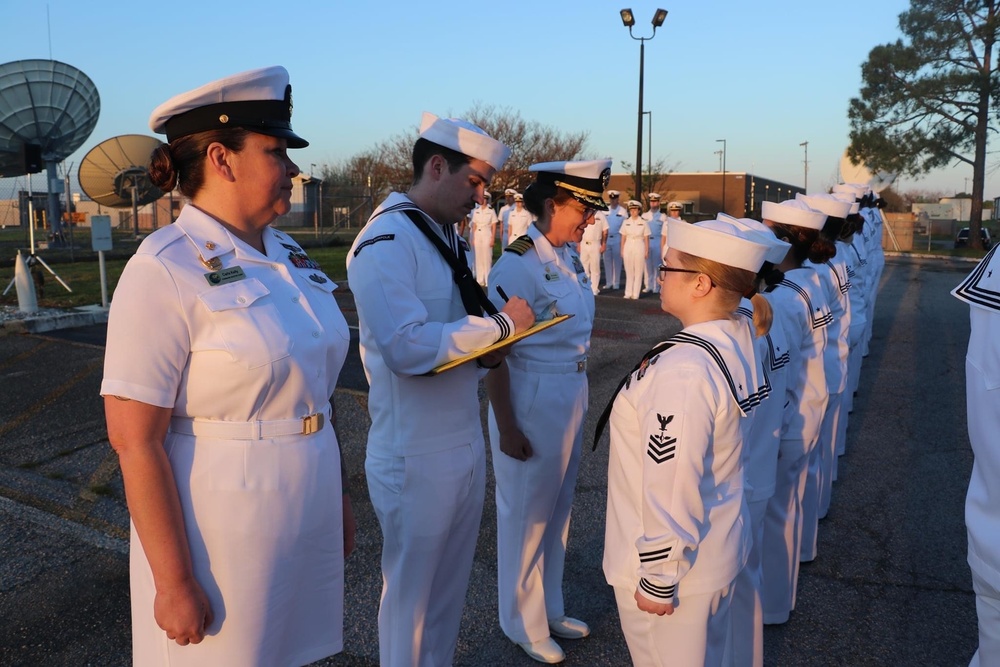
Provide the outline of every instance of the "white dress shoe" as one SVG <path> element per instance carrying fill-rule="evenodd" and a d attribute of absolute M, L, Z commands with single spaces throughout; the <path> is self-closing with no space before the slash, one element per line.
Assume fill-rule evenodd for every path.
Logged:
<path fill-rule="evenodd" d="M 563 616 L 557 619 L 553 619 L 548 622 L 551 634 L 554 636 L 565 639 L 579 639 L 589 636 L 590 632 L 589 626 L 584 622 L 580 620 L 566 616 Z"/>
<path fill-rule="evenodd" d="M 565 658 L 565 654 L 561 648 L 550 636 L 539 641 L 533 642 L 518 643 L 518 646 L 524 650 L 527 655 L 536 661 L 547 664 L 556 664 L 562 662 Z"/>

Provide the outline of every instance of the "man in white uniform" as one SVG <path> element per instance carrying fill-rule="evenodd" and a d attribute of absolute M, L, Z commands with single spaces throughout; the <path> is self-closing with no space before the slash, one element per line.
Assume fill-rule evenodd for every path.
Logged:
<path fill-rule="evenodd" d="M 473 243 L 475 262 L 475 277 L 481 286 L 486 286 L 492 262 L 496 236 L 497 217 L 490 204 L 490 196 L 486 194 L 484 203 L 480 205 L 473 211 L 471 221 L 471 231 Z"/>
<path fill-rule="evenodd" d="M 608 229 L 606 248 L 603 254 L 604 259 L 605 279 L 604 289 L 618 289 L 622 264 L 620 227 L 628 215 L 627 211 L 619 204 L 620 192 L 616 190 L 610 190 L 608 194 L 610 201 L 606 217 Z"/>
<path fill-rule="evenodd" d="M 971 332 L 966 361 L 967 412 L 969 436 L 974 454 L 974 463 L 966 501 L 965 514 L 968 536 L 968 560 L 972 573 L 979 627 L 979 646 L 969 665 L 975 667 L 1000 664 L 1000 482 L 1000 381 L 1000 260 L 995 246 L 952 295 L 970 304 Z"/>
<path fill-rule="evenodd" d="M 599 294 L 599 288 L 601 272 L 601 257 L 606 248 L 608 229 L 607 219 L 604 211 L 596 211 L 594 223 L 586 227 L 579 245 L 579 254 L 594 295 Z"/>
<path fill-rule="evenodd" d="M 504 192 L 504 204 L 497 213 L 499 224 L 499 236 L 501 243 L 501 247 L 505 247 L 508 227 L 507 215 L 514 207 L 514 197 L 517 193 L 513 188 L 507 188 Z"/>
<path fill-rule="evenodd" d="M 683 207 L 681 203 L 674 201 L 670 201 L 667 206 L 667 217 L 680 220 Z M 669 246 L 668 230 L 669 224 L 664 224 L 661 231 L 660 248 L 660 254 L 661 258 L 665 256 Z"/>
<path fill-rule="evenodd" d="M 506 213 L 508 222 L 507 228 L 508 233 L 504 248 L 521 236 L 525 235 L 532 221 L 532 214 L 524 208 L 523 197 L 521 194 L 514 194 L 514 207 Z"/>
<path fill-rule="evenodd" d="M 484 318 L 476 300 L 478 288 L 465 266 L 461 276 L 450 267 L 458 247 L 451 223 L 468 214 L 476 203 L 482 204 L 484 189 L 509 155 L 509 149 L 469 122 L 424 114 L 419 137 L 413 148 L 414 182 L 407 194 L 393 193 L 382 203 L 356 239 L 347 260 L 349 285 L 355 296 L 360 326 L 360 350 L 370 388 L 369 410 L 372 421 L 367 444 L 366 469 L 369 493 L 383 532 L 382 574 L 383 585 L 379 615 L 380 660 L 382 665 L 451 665 L 478 534 L 485 489 L 485 452 L 477 390 L 483 367 L 498 365 L 505 353 L 493 353 L 439 375 L 426 376 L 435 367 L 490 345 L 530 326 L 535 319 L 525 300 L 513 295 L 502 311 Z"/>
<path fill-rule="evenodd" d="M 663 225 L 665 217 L 660 208 L 660 195 L 654 192 L 649 194 L 649 210 L 642 215 L 650 232 L 649 243 L 649 251 L 646 261 L 643 292 L 659 293 L 660 287 L 657 277 L 658 273 L 657 268 L 662 261 L 661 241 Z"/>

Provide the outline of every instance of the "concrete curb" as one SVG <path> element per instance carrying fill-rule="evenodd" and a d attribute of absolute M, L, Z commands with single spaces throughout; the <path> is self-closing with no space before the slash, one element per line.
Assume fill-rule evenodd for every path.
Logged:
<path fill-rule="evenodd" d="M 29 317 L 14 320 L 0 321 L 0 337 L 7 335 L 29 333 L 41 333 L 60 329 L 85 326 L 107 322 L 108 318 L 108 310 L 100 306 L 95 305 L 68 309 L 64 312 L 53 315 L 49 314 L 36 317 Z"/>

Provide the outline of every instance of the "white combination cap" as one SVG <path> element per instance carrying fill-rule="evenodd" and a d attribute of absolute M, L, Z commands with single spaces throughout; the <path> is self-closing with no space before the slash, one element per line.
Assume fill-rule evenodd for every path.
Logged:
<path fill-rule="evenodd" d="M 309 143 L 294 133 L 290 123 L 292 112 L 291 87 L 287 70 L 280 65 L 246 71 L 217 80 L 190 91 L 176 95 L 156 108 L 150 116 L 149 125 L 153 132 L 166 135 L 168 142 L 181 137 L 206 131 L 233 128 L 241 128 L 261 134 L 285 138 L 290 148 L 304 148 Z"/>
<path fill-rule="evenodd" d="M 611 197 L 618 197 L 620 196 L 620 192 L 616 190 L 609 190 L 608 192 L 608 196 Z"/>
<path fill-rule="evenodd" d="M 505 196 L 509 196 L 517 194 L 516 190 L 515 190 L 511 188 L 506 188 L 504 192 Z"/>
<path fill-rule="evenodd" d="M 683 210 L 683 206 L 680 202 L 674 201 L 670 201 L 667 206 L 667 210 Z"/>
<path fill-rule="evenodd" d="M 658 193 L 653 192 L 648 195 L 648 197 L 651 202 L 654 201 L 658 201 L 662 198 L 661 197 Z"/>
<path fill-rule="evenodd" d="M 776 237 L 772 230 L 761 222 L 750 218 L 736 218 L 720 212 L 717 219 L 730 223 L 743 233 L 748 238 L 770 247 L 764 260 L 776 265 L 781 263 L 786 256 L 791 244 Z"/>
<path fill-rule="evenodd" d="M 511 149 L 491 137 L 483 130 L 472 123 L 465 120 L 453 118 L 447 119 L 441 118 L 424 111 L 420 128 L 419 137 L 472 158 L 481 160 L 497 170 L 501 169 L 511 153 Z"/>
<path fill-rule="evenodd" d="M 599 210 L 607 210 L 607 206 L 601 195 L 606 187 L 610 178 L 612 162 L 611 158 L 596 160 L 536 163 L 530 166 L 528 171 L 536 173 L 536 182 L 542 184 L 552 184 L 567 191 L 578 201 L 589 207 Z"/>
<path fill-rule="evenodd" d="M 626 205 L 626 208 L 636 208 L 641 210 L 642 206 L 641 202 L 640 202 L 636 200 L 629 200 Z"/>
<path fill-rule="evenodd" d="M 795 199 L 805 202 L 811 209 L 825 213 L 828 217 L 846 218 L 850 213 L 851 207 L 853 202 L 845 202 L 829 194 L 804 195 L 798 192 Z"/>
<path fill-rule="evenodd" d="M 762 203 L 762 218 L 777 223 L 817 230 L 821 230 L 826 222 L 826 214 L 813 210 L 804 202 L 796 200 L 787 200 L 780 203 L 766 201 Z"/>
<path fill-rule="evenodd" d="M 523 195 L 519 193 L 514 193 L 513 197 L 513 201 L 516 202 L 523 202 Z"/>
<path fill-rule="evenodd" d="M 768 245 L 753 239 L 729 222 L 716 219 L 691 224 L 675 219 L 667 219 L 669 246 L 684 253 L 756 273 L 760 270 L 770 249 Z"/>

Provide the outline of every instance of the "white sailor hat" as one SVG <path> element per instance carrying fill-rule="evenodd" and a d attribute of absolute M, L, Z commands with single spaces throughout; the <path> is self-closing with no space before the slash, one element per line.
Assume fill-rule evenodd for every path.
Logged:
<path fill-rule="evenodd" d="M 168 141 L 200 132 L 237 127 L 258 133 L 287 139 L 289 149 L 308 147 L 308 142 L 294 133 L 290 123 L 292 112 L 291 87 L 287 70 L 280 65 L 247 71 L 226 77 L 173 97 L 156 108 L 150 116 L 149 125 L 153 132 L 167 135 Z"/>
<path fill-rule="evenodd" d="M 843 183 L 832 186 L 832 193 L 849 193 L 854 195 L 858 199 L 864 197 L 870 190 L 869 186 L 865 184 L 853 183 Z"/>
<path fill-rule="evenodd" d="M 823 194 L 805 195 L 797 192 L 796 200 L 802 201 L 814 210 L 824 213 L 829 217 L 846 218 L 850 213 L 851 203 L 843 201 L 829 194 L 821 193 Z"/>
<path fill-rule="evenodd" d="M 683 210 L 683 206 L 680 202 L 674 201 L 670 201 L 667 206 L 667 210 Z"/>
<path fill-rule="evenodd" d="M 616 190 L 609 190 L 608 192 L 608 196 L 611 197 L 616 198 L 620 196 L 620 192 Z"/>
<path fill-rule="evenodd" d="M 668 235 L 670 248 L 698 257 L 757 273 L 760 269 L 770 249 L 769 245 L 753 239 L 729 222 L 716 219 L 691 224 L 675 219 L 667 219 Z"/>
<path fill-rule="evenodd" d="M 766 201 L 762 203 L 762 219 L 777 223 L 818 230 L 822 229 L 826 221 L 826 214 L 813 210 L 804 202 L 796 200 L 787 200 L 780 203 Z"/>
<path fill-rule="evenodd" d="M 636 208 L 641 210 L 642 206 L 641 202 L 637 200 L 629 200 L 626 205 L 626 208 Z"/>
<path fill-rule="evenodd" d="M 761 222 L 750 218 L 735 218 L 723 213 L 718 213 L 718 219 L 732 224 L 743 233 L 746 237 L 770 247 L 764 260 L 776 265 L 781 263 L 787 254 L 791 244 L 776 237 L 772 230 Z"/>
<path fill-rule="evenodd" d="M 471 122 L 462 119 L 452 118 L 446 120 L 424 111 L 419 133 L 419 137 L 472 158 L 482 160 L 495 169 L 500 170 L 510 155 L 511 149 L 490 136 L 483 130 Z"/>
<path fill-rule="evenodd" d="M 648 195 L 649 200 L 652 202 L 652 201 L 656 201 L 658 202 L 661 198 L 661 196 L 657 193 L 653 192 Z"/>
<path fill-rule="evenodd" d="M 849 214 L 855 214 L 859 213 L 860 207 L 860 203 L 855 197 L 853 193 L 845 192 L 835 192 L 830 196 L 832 196 L 840 201 L 850 204 L 850 209 Z"/>
<path fill-rule="evenodd" d="M 514 193 L 513 196 L 513 201 L 516 202 L 523 202 L 523 195 L 519 193 Z"/>
<path fill-rule="evenodd" d="M 601 196 L 610 178 L 612 159 L 607 158 L 598 160 L 555 162 L 538 163 L 530 166 L 529 171 L 536 172 L 536 183 L 552 184 L 567 191 L 578 201 L 591 208 L 604 211 L 609 209 Z"/>

